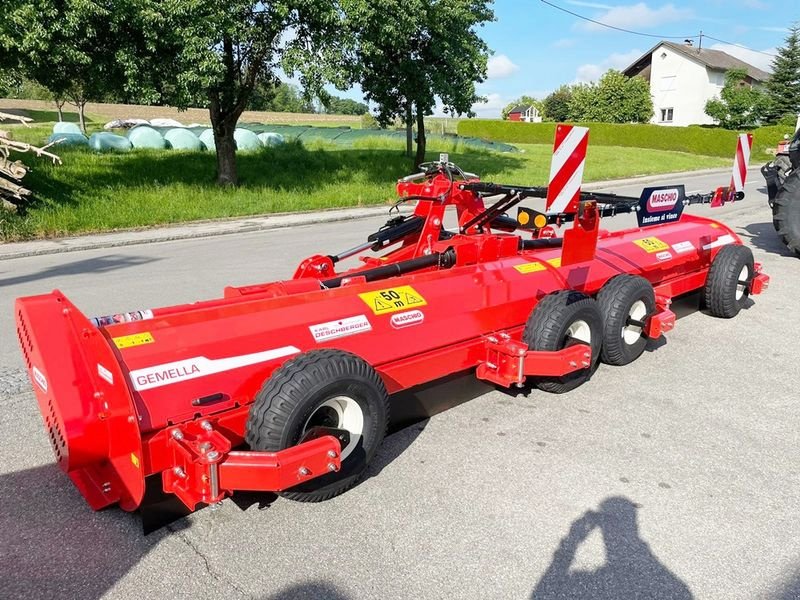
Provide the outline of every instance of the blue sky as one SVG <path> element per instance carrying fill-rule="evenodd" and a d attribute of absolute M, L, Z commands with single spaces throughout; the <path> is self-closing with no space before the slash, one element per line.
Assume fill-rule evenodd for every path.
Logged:
<path fill-rule="evenodd" d="M 480 29 L 480 34 L 494 52 L 489 62 L 488 79 L 477 88 L 489 102 L 473 107 L 480 117 L 498 117 L 503 106 L 524 94 L 542 97 L 562 84 L 593 80 L 610 68 L 623 69 L 660 40 L 611 30 L 579 19 L 536 0 L 496 0 L 494 7 L 496 20 Z M 555 4 L 571 11 L 614 26 L 659 36 L 696 36 L 702 30 L 704 34 L 770 54 L 783 43 L 787 26 L 793 18 L 800 20 L 800 0 L 718 0 L 661 2 L 657 1 L 616 3 L 599 0 L 550 0 Z M 771 57 L 704 38 L 703 47 L 721 49 L 767 71 Z M 345 94 L 350 97 L 362 99 L 358 89 Z"/>

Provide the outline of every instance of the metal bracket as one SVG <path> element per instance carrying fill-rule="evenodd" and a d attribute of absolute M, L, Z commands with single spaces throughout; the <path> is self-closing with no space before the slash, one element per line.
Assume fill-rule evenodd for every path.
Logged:
<path fill-rule="evenodd" d="M 558 351 L 530 351 L 525 343 L 512 339 L 507 333 L 501 333 L 485 338 L 486 359 L 477 367 L 476 377 L 507 387 L 515 386 L 522 387 L 527 376 L 559 377 L 589 367 L 591 363 L 591 348 L 583 344 L 575 344 Z"/>

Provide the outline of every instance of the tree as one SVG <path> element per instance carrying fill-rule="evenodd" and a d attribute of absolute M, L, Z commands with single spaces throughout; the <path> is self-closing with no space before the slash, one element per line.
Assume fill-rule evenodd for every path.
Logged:
<path fill-rule="evenodd" d="M 569 117 L 569 104 L 572 97 L 572 88 L 566 85 L 562 85 L 546 97 L 543 102 L 543 106 L 544 118 L 549 121 L 562 122 L 566 121 Z"/>
<path fill-rule="evenodd" d="M 342 98 L 334 96 L 330 96 L 327 100 L 327 104 L 325 104 L 325 112 L 328 114 L 353 115 L 362 115 L 368 112 L 369 108 L 367 104 L 347 98 Z"/>
<path fill-rule="evenodd" d="M 109 90 L 123 87 L 124 70 L 118 59 L 116 49 L 120 24 L 112 3 L 84 2 L 61 2 L 57 0 L 19 0 L 13 4 L 5 16 L 2 35 L 15 50 L 19 58 L 20 69 L 23 74 L 46 88 L 53 96 L 60 112 L 66 98 L 78 108 L 81 129 L 86 130 L 85 106 L 88 101 L 101 99 Z"/>
<path fill-rule="evenodd" d="M 579 84 L 572 88 L 572 95 L 568 103 L 570 121 L 594 121 L 616 123 L 627 123 L 648 122 L 653 114 L 653 105 L 648 83 L 640 77 L 631 78 L 613 69 L 606 72 L 597 83 Z"/>
<path fill-rule="evenodd" d="M 720 98 L 713 98 L 706 103 L 705 112 L 724 128 L 729 129 L 740 129 L 751 128 L 759 125 L 765 114 L 769 105 L 769 100 L 765 93 L 749 84 L 748 85 L 746 69 L 729 69 L 725 75 L 725 84 L 720 93 Z"/>
<path fill-rule="evenodd" d="M 766 120 L 773 123 L 788 115 L 792 115 L 795 119 L 800 111 L 800 24 L 796 24 L 790 28 L 783 47 L 778 49 L 777 55 L 772 62 L 772 75 L 766 83 L 766 88 L 769 99 L 769 105 L 767 109 Z"/>
<path fill-rule="evenodd" d="M 314 109 L 309 98 L 305 97 L 298 87 L 284 82 L 278 82 L 276 86 L 274 81 L 263 81 L 254 88 L 247 106 L 247 110 L 302 113 L 313 113 Z"/>
<path fill-rule="evenodd" d="M 407 154 L 411 153 L 411 127 L 415 120 L 417 129 L 417 147 L 415 165 L 424 162 L 426 145 L 424 117 L 433 113 L 437 97 L 446 113 L 473 116 L 472 105 L 480 99 L 474 85 L 485 80 L 489 49 L 475 29 L 494 18 L 488 0 L 385 0 L 381 2 L 370 0 L 342 0 L 348 20 L 348 30 L 356 41 L 356 51 L 349 63 L 353 80 L 359 83 L 367 99 L 377 106 L 377 120 L 384 127 L 399 116 L 407 126 Z"/>
<path fill-rule="evenodd" d="M 171 10 L 163 10 L 160 0 L 136 0 L 150 5 L 153 11 L 165 15 L 165 21 L 160 28 L 157 52 L 151 53 L 148 65 L 158 60 L 169 62 L 174 74 L 169 80 L 176 84 L 167 98 L 178 107 L 200 104 L 209 108 L 217 155 L 217 182 L 231 186 L 238 182 L 233 132 L 259 81 L 274 81 L 274 72 L 279 66 L 289 77 L 298 72 L 301 84 L 309 96 L 318 93 L 326 81 L 344 84 L 344 78 L 338 78 L 340 58 L 349 40 L 342 35 L 341 12 L 336 3 L 325 0 L 279 0 L 267 3 L 256 0 L 228 0 L 224 2 L 209 2 L 202 0 L 171 2 Z"/>
<path fill-rule="evenodd" d="M 542 101 L 531 96 L 524 95 L 513 101 L 504 107 L 501 112 L 501 116 L 503 120 L 508 119 L 508 114 L 517 106 L 525 106 L 527 107 L 533 105 L 539 110 L 540 114 L 543 113 L 543 103 Z"/>

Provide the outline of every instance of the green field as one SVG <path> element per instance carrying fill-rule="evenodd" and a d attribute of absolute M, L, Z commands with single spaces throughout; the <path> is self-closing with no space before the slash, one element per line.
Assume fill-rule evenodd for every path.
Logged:
<path fill-rule="evenodd" d="M 402 145 L 388 140 L 364 139 L 351 149 L 319 144 L 304 146 L 295 142 L 238 157 L 241 185 L 234 189 L 223 189 L 214 184 L 215 157 L 209 153 L 183 153 L 175 151 L 134 151 L 128 154 L 96 154 L 84 149 L 57 148 L 65 164 L 57 166 L 28 155 L 23 158 L 33 168 L 24 183 L 38 195 L 24 215 L 0 212 L 0 239 L 7 241 L 141 227 L 197 220 L 388 203 L 394 199 L 394 182 L 410 171 L 411 163 L 402 153 Z M 522 185 L 538 185 L 546 182 L 551 154 L 550 144 L 520 144 L 520 153 L 501 153 L 464 148 L 459 144 L 444 142 L 429 147 L 431 160 L 444 150 L 464 169 L 481 175 L 482 179 Z M 585 181 L 590 181 L 730 165 L 730 159 L 702 157 L 682 153 L 632 148 L 589 146 Z M 12 125 L 16 138 L 40 143 L 51 130 L 52 124 L 41 124 L 29 129 Z"/>

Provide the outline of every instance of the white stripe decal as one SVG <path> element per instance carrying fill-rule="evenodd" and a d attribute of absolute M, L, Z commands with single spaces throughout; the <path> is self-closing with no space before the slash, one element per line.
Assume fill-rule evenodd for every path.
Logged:
<path fill-rule="evenodd" d="M 299 349 L 293 346 L 286 346 L 280 348 L 249 354 L 219 359 L 211 359 L 201 356 L 131 371 L 130 375 L 135 390 L 141 391 L 227 371 L 242 367 L 261 363 L 299 353 Z"/>
<path fill-rule="evenodd" d="M 553 154 L 551 164 L 551 168 L 549 180 L 551 183 L 561 169 L 582 141 L 588 131 L 586 127 L 573 127 Z"/>
<path fill-rule="evenodd" d="M 702 246 L 702 250 L 708 250 L 713 248 L 730 244 L 735 242 L 733 235 L 727 234 L 720 237 L 716 240 Z"/>
<path fill-rule="evenodd" d="M 562 189 L 552 203 L 548 212 L 553 213 L 559 213 L 564 211 L 581 187 L 585 163 L 585 159 L 580 164 Z"/>

